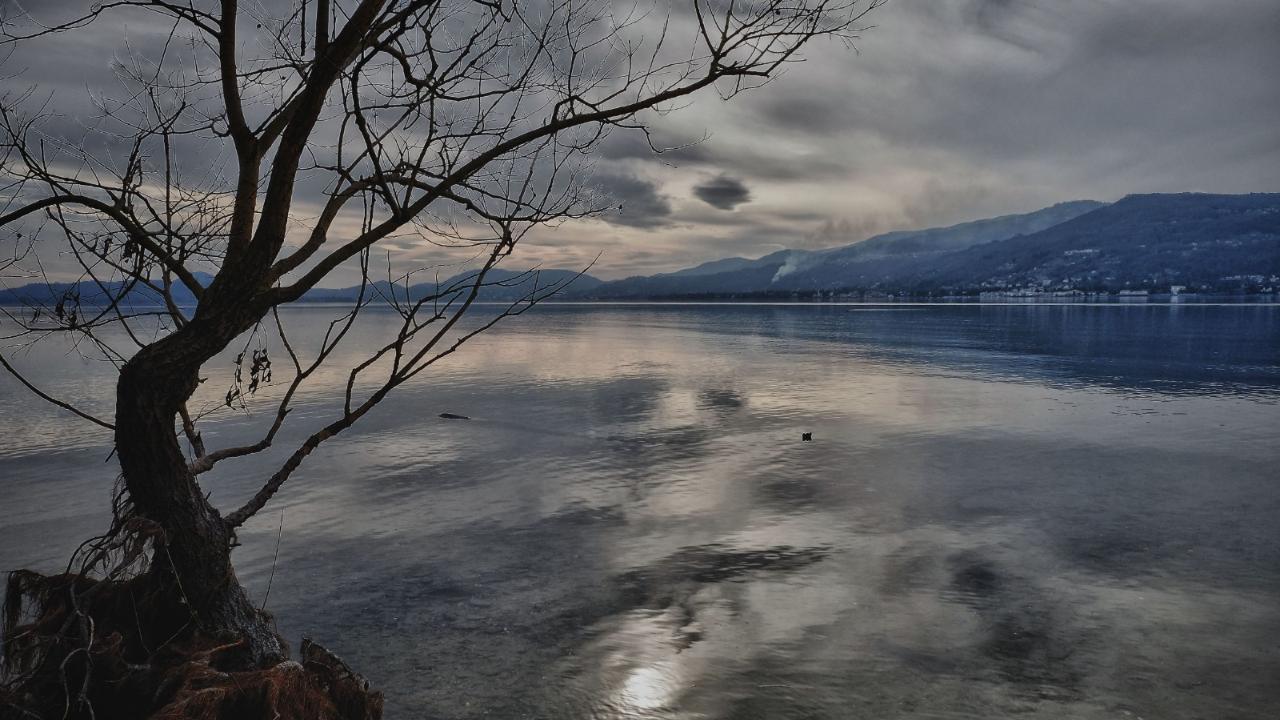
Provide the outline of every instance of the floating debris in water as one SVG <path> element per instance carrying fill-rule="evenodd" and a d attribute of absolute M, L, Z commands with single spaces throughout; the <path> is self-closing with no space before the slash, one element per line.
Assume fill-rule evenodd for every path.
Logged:
<path fill-rule="evenodd" d="M 444 412 L 438 416 L 444 419 L 457 420 L 468 420 L 472 419 L 467 416 L 452 413 Z"/>

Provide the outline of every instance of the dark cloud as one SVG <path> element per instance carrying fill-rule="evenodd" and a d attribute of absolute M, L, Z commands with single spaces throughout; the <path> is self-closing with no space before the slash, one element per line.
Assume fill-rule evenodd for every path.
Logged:
<path fill-rule="evenodd" d="M 760 100 L 759 105 L 766 123 L 788 132 L 820 136 L 834 135 L 850 130 L 849 118 L 846 112 L 847 98 L 830 94 L 801 91 L 772 93 Z"/>
<path fill-rule="evenodd" d="M 622 174 L 598 173 L 592 176 L 590 183 L 612 207 L 599 218 L 612 224 L 644 229 L 653 229 L 669 224 L 672 208 L 667 198 L 659 193 L 654 183 L 633 176 Z"/>
<path fill-rule="evenodd" d="M 723 210 L 732 210 L 737 206 L 750 200 L 752 194 L 745 183 L 733 177 L 722 175 L 698 184 L 693 189 L 696 196 L 708 204 Z"/>

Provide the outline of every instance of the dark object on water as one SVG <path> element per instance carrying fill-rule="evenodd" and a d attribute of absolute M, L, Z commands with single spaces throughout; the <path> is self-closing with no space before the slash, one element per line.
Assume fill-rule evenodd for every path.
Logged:
<path fill-rule="evenodd" d="M 802 432 L 802 441 L 812 441 L 812 432 Z"/>
<path fill-rule="evenodd" d="M 446 412 L 441 414 L 438 416 L 445 419 L 458 420 L 470 420 L 470 418 L 466 416 Z"/>

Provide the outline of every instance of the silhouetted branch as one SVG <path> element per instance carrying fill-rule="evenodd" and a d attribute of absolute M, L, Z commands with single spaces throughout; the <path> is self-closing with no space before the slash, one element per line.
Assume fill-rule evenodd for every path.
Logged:
<path fill-rule="evenodd" d="M 71 404 L 51 396 L 40 389 L 29 381 L 18 371 L 0 353 L 0 365 L 35 395 L 50 403 L 66 410 L 82 418 L 109 430 L 114 430 L 115 426 L 78 409 Z"/>
<path fill-rule="evenodd" d="M 0 45 L 15 48 L 82 27 L 127 7 L 159 14 L 170 23 L 161 53 L 131 55 L 115 65 L 124 96 L 94 99 L 98 114 L 90 143 L 46 133 L 47 105 L 21 116 L 34 93 L 10 95 L 0 107 L 0 228 L 38 221 L 35 235 L 65 239 L 84 286 L 96 288 L 94 301 L 50 290 L 49 307 L 32 307 L 28 318 L 3 310 L 27 342 L 67 332 L 141 379 L 159 373 L 173 379 L 175 396 L 145 387 L 171 423 L 191 448 L 181 470 L 188 481 L 227 460 L 255 455 L 275 444 L 299 392 L 329 362 L 367 304 L 380 300 L 400 317 L 394 336 L 345 368 L 342 414 L 310 435 L 227 522 L 234 528 L 258 511 L 317 446 L 351 426 L 393 391 L 501 320 L 521 314 L 561 289 L 562 283 L 544 285 L 536 271 L 494 280 L 490 274 L 532 230 L 604 211 L 584 189 L 592 151 L 613 131 L 639 131 L 652 146 L 646 121 L 705 90 L 729 98 L 769 80 L 815 38 L 852 39 L 862 18 L 884 0 L 690 0 L 664 12 L 658 4 L 623 7 L 606 0 L 548 0 L 535 6 L 497 0 L 316 0 L 310 10 L 299 0 L 266 6 L 230 0 L 106 0 L 66 19 L 0 26 Z M 294 370 L 256 442 L 210 449 L 198 426 L 211 410 L 193 413 L 188 406 L 202 366 L 247 332 L 251 341 L 270 312 Z M 397 283 L 370 283 L 369 256 L 399 238 L 471 255 L 479 270 L 415 295 L 406 272 Z M 331 323 L 314 356 L 305 361 L 288 337 L 280 309 L 359 263 L 359 297 Z M 473 329 L 458 325 L 489 287 L 533 287 Z M 267 378 L 266 349 L 259 347 L 246 388 L 237 381 L 222 408 L 242 407 Z M 182 160 L 199 142 L 225 149 L 215 162 Z M 110 347 L 99 329 L 119 325 L 135 353 Z"/>

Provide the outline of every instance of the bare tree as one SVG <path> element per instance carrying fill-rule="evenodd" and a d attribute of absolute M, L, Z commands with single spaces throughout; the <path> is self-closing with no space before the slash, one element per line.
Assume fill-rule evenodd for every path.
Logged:
<path fill-rule="evenodd" d="M 317 446 L 349 428 L 392 392 L 504 317 L 519 314 L 563 286 L 521 275 L 522 298 L 477 324 L 458 325 L 489 284 L 514 282 L 492 272 L 532 228 L 600 212 L 582 171 L 591 151 L 612 131 L 644 133 L 651 114 L 673 111 L 685 97 L 706 89 L 727 98 L 767 82 L 815 37 L 850 39 L 863 15 L 883 0 L 700 0 L 668 10 L 599 0 L 278 0 L 101 0 L 82 15 L 42 26 L 26 15 L 6 19 L 1 42 L 10 49 L 77 32 L 116 12 L 150 12 L 170 28 L 162 49 L 125 56 L 115 64 L 122 90 L 119 99 L 96 98 L 96 122 L 81 141 L 42 131 L 56 117 L 37 87 L 0 100 L 0 227 L 34 240 L 37 259 L 57 242 L 99 294 L 89 299 L 65 291 L 43 307 L 4 310 L 10 343 L 69 333 L 82 338 L 85 348 L 119 365 L 112 418 L 97 417 L 18 377 L 33 393 L 112 433 L 131 515 L 152 527 L 148 577 L 183 598 L 199 631 L 241 638 L 254 665 L 282 658 L 284 646 L 236 579 L 230 558 L 236 529 L 264 507 Z M 312 434 L 236 508 L 214 508 L 199 485 L 202 472 L 270 448 L 287 421 L 295 394 L 333 354 L 364 307 L 386 301 L 399 313 L 394 337 L 347 371 L 342 411 Z M 292 371 L 286 389 L 257 442 L 239 447 L 207 448 L 189 403 L 203 366 L 238 338 L 264 322 L 279 325 Z M 405 236 L 474 252 L 476 270 L 421 297 L 391 293 L 369 281 L 371 256 L 383 243 Z M 337 317 L 313 355 L 288 342 L 279 311 L 339 271 L 362 277 L 359 299 Z M 264 383 L 271 363 L 261 354 L 237 360 L 243 373 L 226 403 Z M 121 328 L 131 346 L 115 347 L 102 329 Z"/>

